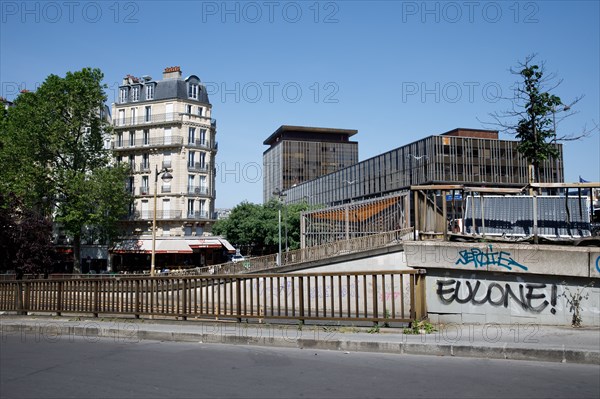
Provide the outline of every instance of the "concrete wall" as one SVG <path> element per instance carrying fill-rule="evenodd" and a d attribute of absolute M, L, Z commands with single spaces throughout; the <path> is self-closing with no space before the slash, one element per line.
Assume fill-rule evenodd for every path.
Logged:
<path fill-rule="evenodd" d="M 435 322 L 450 323 L 531 323 L 551 325 L 571 325 L 573 311 L 569 300 L 578 295 L 582 297 L 580 306 L 583 325 L 600 327 L 600 251 L 597 247 L 591 248 L 483 243 L 405 242 L 407 266 L 427 269 L 426 287 L 427 307 L 430 319 Z"/>

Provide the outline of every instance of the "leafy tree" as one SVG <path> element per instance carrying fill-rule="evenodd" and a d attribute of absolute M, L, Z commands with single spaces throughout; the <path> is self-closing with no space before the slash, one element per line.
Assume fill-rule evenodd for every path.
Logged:
<path fill-rule="evenodd" d="M 102 83 L 103 73 L 98 69 L 85 68 L 80 71 L 68 72 L 65 77 L 50 75 L 37 91 L 23 93 L 17 97 L 2 122 L 2 146 L 0 150 L 0 161 L 6 165 L 18 165 L 18 167 L 3 168 L 0 177 L 0 187 L 3 192 L 15 192 L 29 206 L 38 202 L 41 197 L 51 198 L 50 205 L 55 219 L 74 240 L 75 270 L 79 270 L 80 260 L 80 246 L 84 228 L 100 231 L 103 238 L 108 240 L 115 235 L 116 221 L 126 213 L 131 197 L 126 191 L 124 182 L 126 174 L 123 168 L 111 166 L 111 153 L 103 147 L 103 135 L 110 132 L 109 121 L 102 116 L 106 97 Z"/>
<path fill-rule="evenodd" d="M 52 224 L 43 213 L 43 206 L 36 209 L 26 208 L 22 200 L 13 194 L 4 194 L 0 192 L 0 268 L 1 272 L 14 271 L 18 280 L 25 274 L 48 274 L 52 269 L 53 263 L 56 257 L 52 240 Z"/>
<path fill-rule="evenodd" d="M 213 233 L 224 236 L 235 246 L 243 249 L 247 253 L 259 255 L 277 253 L 279 244 L 279 232 L 278 213 L 280 205 L 275 199 L 262 205 L 243 202 L 234 207 L 228 218 L 217 221 L 213 227 Z M 306 204 L 282 205 L 282 246 L 285 247 L 285 233 L 287 229 L 288 248 L 292 250 L 299 248 L 300 240 L 300 213 L 308 208 Z"/>
<path fill-rule="evenodd" d="M 595 128 L 591 130 L 583 129 L 582 133 L 577 135 L 569 134 L 557 137 L 555 128 L 556 124 L 555 116 L 557 112 L 568 112 L 565 116 L 559 117 L 559 121 L 575 113 L 571 109 L 574 104 L 581 100 L 583 96 L 577 98 L 569 104 L 564 104 L 561 98 L 551 92 L 561 84 L 563 80 L 557 80 L 555 74 L 546 74 L 544 63 L 539 64 L 534 63 L 535 55 L 530 55 L 515 67 L 510 69 L 511 73 L 518 76 L 520 80 L 514 86 L 515 97 L 511 99 L 513 105 L 511 110 L 491 114 L 495 121 L 494 125 L 499 126 L 501 130 L 515 135 L 519 140 L 518 150 L 521 152 L 533 169 L 533 180 L 539 182 L 540 177 L 539 170 L 542 163 L 546 160 L 559 155 L 556 145 L 556 141 L 564 141 L 577 140 L 590 134 Z"/>

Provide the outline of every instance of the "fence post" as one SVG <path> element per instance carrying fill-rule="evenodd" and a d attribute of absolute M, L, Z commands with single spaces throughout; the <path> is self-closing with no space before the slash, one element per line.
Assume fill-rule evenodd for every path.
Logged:
<path fill-rule="evenodd" d="M 61 316 L 63 308 L 63 281 L 58 281 L 57 284 L 58 284 L 57 301 L 57 316 Z"/>
<path fill-rule="evenodd" d="M 242 321 L 241 314 L 241 280 L 239 277 L 235 277 L 236 281 L 236 307 L 237 321 L 240 322 Z"/>
<path fill-rule="evenodd" d="M 187 320 L 187 316 L 184 316 L 188 313 L 188 309 L 187 302 L 188 304 L 187 297 L 188 293 L 187 292 L 187 279 L 184 277 L 182 281 L 182 311 L 179 313 L 184 315 L 183 316 L 181 316 L 184 321 Z"/>
<path fill-rule="evenodd" d="M 28 297 L 27 293 L 28 289 L 27 287 L 27 283 L 19 279 L 15 287 L 16 295 L 16 309 L 18 315 L 27 315 L 26 308 L 26 302 Z"/>
<path fill-rule="evenodd" d="M 417 269 L 418 274 L 415 275 L 415 294 L 414 292 L 415 300 L 415 316 L 416 320 L 420 320 L 427 319 L 426 294 L 426 270 L 422 269 Z"/>
<path fill-rule="evenodd" d="M 305 311 L 304 306 L 304 281 L 302 276 L 300 276 L 299 279 L 299 312 L 300 318 L 299 320 L 301 324 L 304 324 L 304 315 Z"/>
<path fill-rule="evenodd" d="M 93 315 L 94 317 L 98 317 L 99 309 L 99 280 L 95 280 L 94 283 L 94 297 L 93 301 L 94 301 L 93 307 L 94 311 Z"/>
<path fill-rule="evenodd" d="M 134 316 L 137 320 L 140 316 L 140 280 L 138 279 L 136 280 L 135 297 L 136 297 L 135 302 L 135 312 Z"/>

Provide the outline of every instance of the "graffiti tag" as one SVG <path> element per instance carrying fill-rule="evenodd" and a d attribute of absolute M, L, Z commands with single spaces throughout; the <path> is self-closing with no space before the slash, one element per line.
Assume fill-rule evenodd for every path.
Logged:
<path fill-rule="evenodd" d="M 503 267 L 511 271 L 514 266 L 526 271 L 528 268 L 513 259 L 510 252 L 502 251 L 494 251 L 491 244 L 485 252 L 477 248 L 473 248 L 469 250 L 459 251 L 460 257 L 455 263 L 457 265 L 471 265 L 477 268 L 485 267 L 490 265 Z"/>
<path fill-rule="evenodd" d="M 511 300 L 516 302 L 522 309 L 536 313 L 542 312 L 548 305 L 552 306 L 551 313 L 556 314 L 555 308 L 557 301 L 557 286 L 552 284 L 549 299 L 547 293 L 542 291 L 548 286 L 542 283 L 527 283 L 518 285 L 518 295 L 508 282 L 503 287 L 501 284 L 494 282 L 490 284 L 480 297 L 476 297 L 481 287 L 481 281 L 476 281 L 474 288 L 470 281 L 464 282 L 467 292 L 462 296 L 460 295 L 462 282 L 454 279 L 448 280 L 437 280 L 437 288 L 436 292 L 439 298 L 443 303 L 448 304 L 455 302 L 462 304 L 470 303 L 474 305 L 483 305 L 488 303 L 494 306 L 503 306 L 507 308 Z M 535 301 L 543 301 L 535 305 Z"/>
<path fill-rule="evenodd" d="M 598 256 L 596 260 L 596 269 L 600 274 L 600 256 Z"/>

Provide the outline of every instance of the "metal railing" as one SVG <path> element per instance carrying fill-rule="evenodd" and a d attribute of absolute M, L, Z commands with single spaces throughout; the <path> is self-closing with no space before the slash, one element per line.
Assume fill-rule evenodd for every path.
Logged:
<path fill-rule="evenodd" d="M 198 119 L 204 121 L 207 128 L 214 127 L 216 126 L 216 119 L 194 114 L 181 113 L 177 112 L 170 113 L 146 115 L 142 115 L 134 117 L 118 118 L 113 119 L 113 127 L 118 128 L 142 125 L 148 125 L 152 124 L 180 122 Z"/>
<path fill-rule="evenodd" d="M 296 320 L 395 322 L 409 323 L 426 317 L 425 300 L 425 270 L 420 270 L 358 272 L 208 276 L 156 277 L 131 277 L 75 279 L 0 281 L 0 310 L 17 312 L 23 314 L 27 312 L 79 313 L 122 315 L 152 315 L 185 318 L 190 317 L 230 318 L 239 320 L 246 319 L 279 319 Z"/>
<path fill-rule="evenodd" d="M 366 251 L 401 243 L 404 239 L 412 239 L 410 236 L 413 230 L 412 227 L 403 229 L 346 240 L 338 241 L 318 246 L 295 250 L 282 253 L 281 267 L 307 262 L 324 260 L 337 256 Z M 241 262 L 234 263 L 230 262 L 226 263 L 184 270 L 179 273 L 190 275 L 201 274 L 231 274 L 266 271 L 280 267 L 277 264 L 277 254 L 269 255 L 251 258 Z"/>
<path fill-rule="evenodd" d="M 184 143 L 183 136 L 172 135 L 174 136 L 160 137 L 154 137 L 147 140 L 140 138 L 131 140 L 127 139 L 118 140 L 113 143 L 113 150 L 129 150 L 133 148 L 146 147 L 150 148 L 163 147 L 180 146 Z"/>

